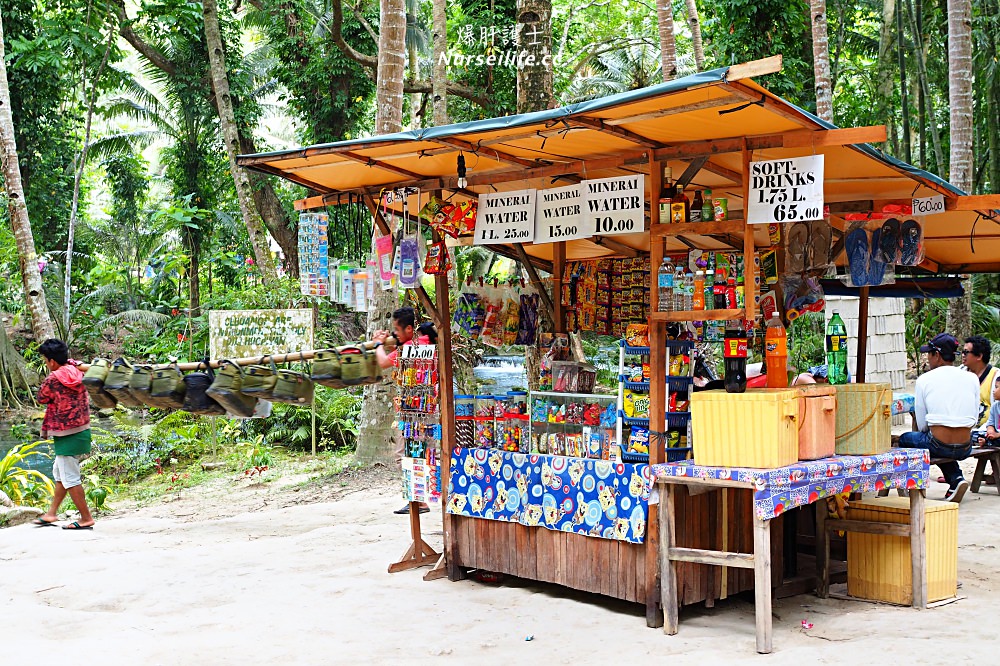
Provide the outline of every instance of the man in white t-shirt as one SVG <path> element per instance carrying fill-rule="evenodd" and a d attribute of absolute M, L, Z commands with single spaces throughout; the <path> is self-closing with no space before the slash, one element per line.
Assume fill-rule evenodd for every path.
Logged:
<path fill-rule="evenodd" d="M 927 355 L 927 363 L 930 369 L 918 378 L 915 387 L 915 415 L 918 431 L 904 433 L 899 440 L 900 447 L 928 449 L 932 458 L 951 458 L 951 461 L 938 464 L 950 487 L 944 499 L 960 503 L 969 486 L 957 462 L 968 457 L 971 450 L 971 432 L 979 420 L 979 382 L 976 375 L 954 365 L 959 342 L 951 334 L 941 333 L 919 349 Z"/>

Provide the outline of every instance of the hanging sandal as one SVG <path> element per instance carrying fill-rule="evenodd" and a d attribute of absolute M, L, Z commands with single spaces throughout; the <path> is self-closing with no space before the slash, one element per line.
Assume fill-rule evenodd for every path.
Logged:
<path fill-rule="evenodd" d="M 794 273 L 801 273 L 805 271 L 808 265 L 809 227 L 804 223 L 799 222 L 793 224 L 787 232 L 786 239 L 786 263 L 785 268 L 787 272 Z"/>
<path fill-rule="evenodd" d="M 869 241 L 867 231 L 861 226 L 847 233 L 845 244 L 852 285 L 856 287 L 868 285 Z"/>
<path fill-rule="evenodd" d="M 901 243 L 900 264 L 910 266 L 917 264 L 918 260 L 922 254 L 922 230 L 920 224 L 911 218 L 902 224 L 900 233 L 901 237 Z"/>
<path fill-rule="evenodd" d="M 871 239 L 869 262 L 865 286 L 879 286 L 883 283 L 886 266 L 887 265 L 879 256 L 882 240 L 881 229 L 877 229 L 872 232 Z"/>
<path fill-rule="evenodd" d="M 901 243 L 900 234 L 900 221 L 894 218 L 890 218 L 884 222 L 880 229 L 881 233 L 877 244 L 873 242 L 873 247 L 877 248 L 877 252 L 873 256 L 885 264 L 894 264 L 899 263 Z"/>

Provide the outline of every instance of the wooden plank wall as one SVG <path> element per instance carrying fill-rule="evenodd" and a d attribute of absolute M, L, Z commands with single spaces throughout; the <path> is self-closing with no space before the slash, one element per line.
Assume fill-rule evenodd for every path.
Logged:
<path fill-rule="evenodd" d="M 633 544 L 499 521 L 453 516 L 452 523 L 458 542 L 458 566 L 508 574 L 529 580 L 543 581 L 641 604 L 646 604 L 646 544 Z M 677 497 L 677 546 L 714 549 L 722 549 L 721 492 L 714 492 L 692 497 L 681 491 Z M 679 562 L 678 567 L 678 588 L 683 606 L 721 598 L 722 568 Z M 753 550 L 752 499 L 749 491 L 729 491 L 727 512 L 727 548 L 732 551 L 749 553 Z M 754 573 L 752 569 L 727 568 L 727 595 L 754 589 Z M 780 519 L 772 521 L 772 570 L 775 576 L 774 587 L 781 583 L 782 568 Z"/>

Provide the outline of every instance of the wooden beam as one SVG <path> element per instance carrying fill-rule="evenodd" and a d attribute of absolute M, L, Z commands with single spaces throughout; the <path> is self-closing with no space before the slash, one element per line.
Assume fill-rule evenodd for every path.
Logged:
<path fill-rule="evenodd" d="M 857 363 L 855 382 L 859 384 L 865 384 L 867 360 L 869 320 L 869 286 L 860 287 L 859 295 L 858 338 Z"/>
<path fill-rule="evenodd" d="M 666 108 L 656 111 L 619 118 L 603 120 L 606 125 L 619 125 L 656 119 L 668 116 L 709 109 L 738 103 L 743 100 L 742 96 L 732 95 L 714 98 L 679 106 Z"/>
<path fill-rule="evenodd" d="M 729 169 L 711 161 L 708 160 L 703 164 L 702 169 L 709 172 L 723 177 L 728 179 L 736 185 L 742 185 L 742 173 Z"/>
<path fill-rule="evenodd" d="M 682 234 L 702 235 L 719 234 L 741 234 L 748 230 L 746 226 L 741 220 L 731 220 L 723 222 L 698 222 L 679 224 L 662 224 L 652 225 L 650 229 L 650 237 L 657 237 L 672 236 Z"/>
<path fill-rule="evenodd" d="M 443 321 L 435 305 L 431 300 L 429 296 L 422 286 L 418 285 L 415 290 L 422 305 L 434 321 L 435 325 L 438 330 L 445 326 L 450 326 L 451 321 Z M 382 235 L 387 235 L 392 233 L 391 229 L 381 214 L 371 194 L 366 194 L 363 199 L 366 206 L 373 217 L 375 223 Z"/>
<path fill-rule="evenodd" d="M 553 245 L 553 268 L 552 272 L 553 280 L 553 286 L 552 293 L 554 314 L 553 325 L 555 333 L 565 333 L 565 317 L 562 302 L 562 283 L 566 258 L 566 245 L 564 241 L 560 241 Z"/>
<path fill-rule="evenodd" d="M 695 158 L 690 162 L 685 170 L 677 180 L 677 184 L 686 188 L 703 167 L 708 160 L 708 156 L 701 156 Z"/>
<path fill-rule="evenodd" d="M 822 129 L 822 125 L 815 121 L 810 119 L 794 108 L 769 96 L 765 93 L 759 92 L 737 82 L 721 83 L 720 87 L 735 94 L 742 96 L 745 101 L 759 103 L 767 110 L 788 120 L 798 125 L 812 129 Z"/>
<path fill-rule="evenodd" d="M 644 253 L 620 242 L 604 236 L 596 236 L 589 239 L 597 245 L 604 247 L 624 256 L 633 258 L 641 256 Z"/>
<path fill-rule="evenodd" d="M 349 151 L 345 151 L 340 154 L 347 158 L 365 165 L 369 167 L 375 167 L 414 179 L 419 180 L 426 178 L 427 176 L 393 165 L 383 161 L 361 155 L 357 153 Z"/>
<path fill-rule="evenodd" d="M 754 565 L 754 554 L 728 552 L 678 547 L 671 547 L 667 553 L 670 560 L 717 566 L 723 566 L 752 569 Z"/>
<path fill-rule="evenodd" d="M 609 124 L 600 119 L 586 117 L 584 116 L 571 116 L 570 122 L 576 123 L 597 131 L 615 136 L 645 147 L 652 148 L 659 147 L 661 143 L 619 126 Z"/>
<path fill-rule="evenodd" d="M 946 210 L 970 211 L 987 211 L 1000 210 L 1000 194 L 988 194 L 984 195 L 974 195 L 945 197 L 945 206 Z"/>
<path fill-rule="evenodd" d="M 476 154 L 481 154 L 488 158 L 494 155 L 497 161 L 518 166 L 533 168 L 540 166 L 545 166 L 544 162 L 540 165 L 539 160 L 534 160 L 515 156 L 508 153 L 491 148 L 483 148 L 464 140 L 456 138 L 443 138 L 439 139 L 434 139 L 435 142 L 458 148 L 462 150 Z"/>
<path fill-rule="evenodd" d="M 874 522 L 859 520 L 827 519 L 825 523 L 825 529 L 829 532 L 839 532 L 837 531 L 906 537 L 910 536 L 910 525 L 906 523 L 896 523 Z"/>
<path fill-rule="evenodd" d="M 552 301 L 535 267 L 531 262 L 522 244 L 518 243 L 513 245 L 515 251 L 519 257 L 520 262 L 528 273 L 530 281 L 535 287 L 538 292 L 542 306 L 551 321 L 555 321 L 555 313 Z"/>
<path fill-rule="evenodd" d="M 286 172 L 270 165 L 262 164 L 256 164 L 258 165 L 243 167 L 248 169 L 260 172 L 265 174 L 278 176 L 289 180 L 305 187 L 326 194 L 337 192 L 332 189 L 309 180 L 292 172 Z"/>
<path fill-rule="evenodd" d="M 645 547 L 646 619 L 648 627 L 659 627 L 664 621 L 664 613 L 671 614 L 670 608 L 676 607 L 676 579 L 672 575 L 676 572 L 660 548 L 668 549 L 674 545 L 672 525 L 659 521 L 657 510 L 669 511 L 668 520 L 674 519 L 671 489 L 663 488 L 660 494 L 668 499 L 667 506 L 659 507 L 651 502 L 648 508 L 647 532 Z M 649 324 L 650 370 L 650 391 L 649 428 L 652 433 L 666 433 L 667 377 L 666 327 L 664 323 L 656 322 L 651 316 Z M 661 239 L 652 239 L 649 245 L 651 272 L 646 288 L 650 290 L 650 305 L 651 315 L 655 315 L 659 308 L 659 291 L 657 272 L 663 260 L 665 244 Z M 657 211 L 665 164 L 651 160 L 650 167 L 650 187 L 646 194 L 651 211 Z M 648 450 L 650 465 L 665 462 L 665 436 L 650 438 Z M 673 594 L 669 604 L 664 605 L 662 595 Z M 661 580 L 666 576 L 666 587 L 661 594 Z M 665 570 L 661 570 L 661 555 L 665 566 Z M 664 534 L 659 534 L 662 526 Z"/>
<path fill-rule="evenodd" d="M 756 249 L 754 234 L 754 228 L 747 224 L 744 236 L 744 299 L 745 319 L 754 322 L 757 315 L 757 307 L 756 300 L 757 290 L 755 277 L 756 271 L 755 263 Z M 748 217 L 748 208 L 750 181 L 750 163 L 753 158 L 753 153 L 749 147 L 748 142 L 744 141 L 741 153 L 743 174 L 742 181 L 743 192 L 744 220 Z"/>
<path fill-rule="evenodd" d="M 726 74 L 726 80 L 731 81 L 762 76 L 769 74 L 780 72 L 783 66 L 783 58 L 781 54 L 730 66 Z"/>

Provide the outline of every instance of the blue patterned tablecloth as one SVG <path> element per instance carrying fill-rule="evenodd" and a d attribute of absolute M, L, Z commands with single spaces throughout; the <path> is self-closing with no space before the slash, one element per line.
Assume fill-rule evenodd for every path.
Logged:
<path fill-rule="evenodd" d="M 820 499 L 842 493 L 857 492 L 876 492 L 885 488 L 925 489 L 928 483 L 929 456 L 927 451 L 918 449 L 891 449 L 888 453 L 865 456 L 838 456 L 812 461 L 805 461 L 789 466 L 773 469 L 730 468 L 698 466 L 691 461 L 654 465 L 651 470 L 654 479 L 677 477 L 721 479 L 753 484 L 755 514 L 761 519 L 769 520 L 790 509 L 810 504 Z"/>
<path fill-rule="evenodd" d="M 903 414 L 912 413 L 915 408 L 915 397 L 913 394 L 900 392 L 893 392 L 893 401 L 891 407 L 891 412 L 893 416 Z"/>
<path fill-rule="evenodd" d="M 644 539 L 651 482 L 649 465 L 624 463 L 560 456 L 517 453 L 491 449 L 458 449 L 452 455 L 447 511 L 455 515 L 504 521 L 641 544 Z"/>

